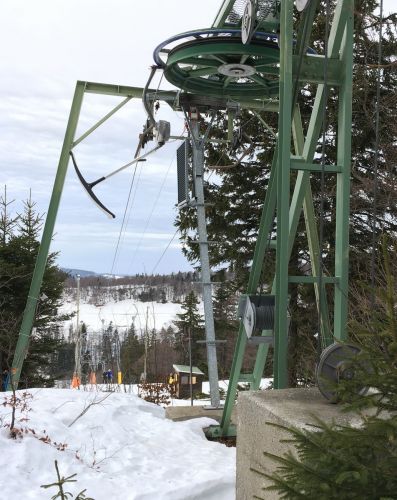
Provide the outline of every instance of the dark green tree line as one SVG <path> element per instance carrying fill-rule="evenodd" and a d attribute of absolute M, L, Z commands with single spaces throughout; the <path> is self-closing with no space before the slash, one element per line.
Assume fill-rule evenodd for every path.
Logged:
<path fill-rule="evenodd" d="M 11 212 L 11 203 L 7 200 L 6 189 L 0 201 L 0 355 L 2 369 L 9 369 L 13 358 L 23 313 L 38 252 L 39 244 L 38 239 L 42 223 L 42 216 L 37 213 L 35 205 L 30 196 L 23 204 L 23 209 L 21 213 L 13 216 Z M 55 265 L 57 254 L 52 252 L 48 259 L 45 272 L 28 351 L 21 377 L 30 385 L 38 385 L 50 383 L 53 373 L 51 365 L 56 359 L 58 349 L 63 343 L 59 330 L 58 321 L 67 318 L 59 316 L 57 310 L 61 304 L 63 285 L 67 276 Z"/>

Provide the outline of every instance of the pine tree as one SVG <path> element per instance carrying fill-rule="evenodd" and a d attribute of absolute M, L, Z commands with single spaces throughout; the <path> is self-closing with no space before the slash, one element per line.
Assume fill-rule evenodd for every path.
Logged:
<path fill-rule="evenodd" d="M 198 310 L 199 300 L 192 290 L 186 297 L 181 306 L 182 312 L 176 315 L 178 319 L 173 321 L 177 329 L 175 333 L 176 341 L 176 349 L 180 354 L 183 364 L 189 364 L 189 336 L 191 340 L 192 362 L 194 365 L 206 371 L 205 360 L 205 356 L 203 351 L 203 347 L 197 344 L 197 340 L 204 340 L 204 324 L 203 319 Z"/>
<path fill-rule="evenodd" d="M 235 286 L 232 282 L 228 281 L 220 284 L 216 289 L 213 301 L 214 322 L 217 340 L 223 340 L 226 342 L 219 345 L 217 349 L 218 355 L 218 365 L 221 378 L 228 378 L 238 330 L 237 309 L 237 298 L 235 292 Z"/>
<path fill-rule="evenodd" d="M 39 244 L 38 237 L 41 226 L 41 216 L 37 214 L 34 203 L 30 196 L 23 204 L 23 212 L 13 219 L 7 212 L 6 200 L 2 206 L 2 221 L 14 221 L 3 234 L 3 238 L 0 242 L 0 288 L 1 292 L 0 305 L 0 356 L 3 367 L 9 369 L 12 361 L 32 276 L 38 252 Z M 28 353 L 22 372 L 22 380 L 26 380 L 29 385 L 39 385 L 51 383 L 52 370 L 51 366 L 55 361 L 57 349 L 62 345 L 63 341 L 59 336 L 57 326 L 59 321 L 68 317 L 59 317 L 56 310 L 60 307 L 64 283 L 66 276 L 55 264 L 57 253 L 51 253 L 48 258 L 42 284 L 40 298 L 38 302 Z"/>
<path fill-rule="evenodd" d="M 282 457 L 266 454 L 278 462 L 279 466 L 275 474 L 265 476 L 274 483 L 270 488 L 279 492 L 282 498 L 315 500 L 350 499 L 376 500 L 396 498 L 397 483 L 397 325 L 395 276 L 397 276 L 397 267 L 390 257 L 397 249 L 396 242 L 391 243 L 385 237 L 378 253 L 384 258 L 377 272 L 377 290 L 369 290 L 367 282 L 361 283 L 361 310 L 357 310 L 357 315 L 362 321 L 356 320 L 351 324 L 352 334 L 361 345 L 362 351 L 353 361 L 354 378 L 340 382 L 337 390 L 346 409 L 357 413 L 357 419 L 361 419 L 361 425 L 342 426 L 316 421 L 314 430 L 283 429 L 288 431 L 297 450 L 297 457 L 290 453 Z M 361 392 L 362 387 L 372 388 L 366 395 Z"/>
<path fill-rule="evenodd" d="M 4 186 L 4 195 L 0 195 L 0 241 L 2 245 L 5 245 L 10 237 L 11 237 L 16 224 L 18 220 L 19 216 L 12 216 L 10 213 L 10 207 L 15 200 L 8 201 L 7 196 L 7 188 L 8 187 Z"/>
<path fill-rule="evenodd" d="M 144 343 L 138 339 L 134 323 L 132 323 L 128 330 L 124 340 L 121 344 L 121 369 L 124 375 L 124 381 L 129 383 L 136 382 L 139 378 L 140 373 L 142 373 L 142 363 L 139 362 L 144 354 Z"/>

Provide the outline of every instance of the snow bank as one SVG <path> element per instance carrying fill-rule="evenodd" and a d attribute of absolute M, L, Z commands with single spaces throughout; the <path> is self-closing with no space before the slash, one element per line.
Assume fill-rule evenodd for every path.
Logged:
<path fill-rule="evenodd" d="M 133 394 L 96 392 L 91 393 L 66 389 L 32 389 L 33 399 L 27 421 L 18 423 L 18 427 L 28 427 L 35 430 L 36 438 L 29 432 L 21 439 L 11 440 L 5 427 L 0 430 L 0 465 L 2 472 L 0 479 L 1 499 L 49 499 L 56 493 L 55 489 L 41 489 L 40 485 L 54 482 L 56 478 L 53 460 L 57 459 L 62 476 L 68 476 L 77 472 L 77 481 L 64 489 L 75 494 L 86 487 L 86 495 L 98 500 L 205 500 L 231 500 L 235 498 L 235 449 L 205 439 L 202 429 L 215 422 L 207 417 L 181 422 L 173 422 L 165 418 L 163 408 L 144 401 Z M 59 451 L 53 445 L 42 442 L 37 437 L 45 436 L 58 443 L 67 443 L 66 451 Z M 70 427 L 71 422 L 91 403 L 98 401 L 109 394 L 109 398 L 93 406 Z M 0 418 L 4 419 L 3 423 L 9 421 L 10 409 L 1 405 Z"/>

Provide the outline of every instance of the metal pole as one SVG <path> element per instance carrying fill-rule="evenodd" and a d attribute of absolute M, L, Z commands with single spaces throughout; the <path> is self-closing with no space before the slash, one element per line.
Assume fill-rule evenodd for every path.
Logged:
<path fill-rule="evenodd" d="M 147 379 L 147 365 L 148 345 L 148 319 L 149 307 L 147 307 L 146 316 L 145 328 L 144 347 L 144 380 L 146 383 Z"/>
<path fill-rule="evenodd" d="M 192 344 L 191 333 L 191 329 L 189 326 L 189 335 L 188 339 L 189 343 L 189 357 L 190 377 L 190 382 L 189 380 L 190 388 L 190 394 L 191 406 L 193 406 L 193 396 L 192 377 Z"/>
<path fill-rule="evenodd" d="M 75 368 L 74 372 L 79 381 L 81 381 L 81 341 L 80 316 L 80 275 L 76 275 L 77 287 L 77 293 L 76 300 L 77 304 L 76 319 L 76 330 L 75 351 Z"/>
<path fill-rule="evenodd" d="M 192 136 L 192 147 L 193 173 L 196 199 L 196 203 L 200 256 L 202 285 L 205 320 L 205 327 L 207 346 L 207 359 L 210 390 L 211 408 L 218 408 L 220 403 L 217 360 L 214 323 L 212 301 L 212 286 L 210 272 L 210 268 L 208 246 L 208 241 L 204 200 L 204 141 L 199 139 L 199 124 L 197 119 L 191 119 L 190 125 Z"/>
<path fill-rule="evenodd" d="M 38 300 L 51 242 L 60 201 L 62 193 L 69 160 L 69 154 L 74 138 L 85 90 L 85 82 L 77 82 L 59 162 L 43 233 L 34 271 L 20 329 L 19 336 L 16 348 L 11 371 L 13 387 L 17 389 L 24 360 L 27 354 L 29 341 L 31 333 Z"/>

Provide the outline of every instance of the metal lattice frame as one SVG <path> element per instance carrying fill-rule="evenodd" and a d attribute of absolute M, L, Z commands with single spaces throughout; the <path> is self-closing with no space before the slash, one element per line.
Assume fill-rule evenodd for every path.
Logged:
<path fill-rule="evenodd" d="M 342 340 L 346 338 L 348 278 L 350 168 L 351 160 L 351 115 L 353 48 L 353 0 L 341 0 L 337 3 L 328 42 L 328 54 L 314 57 L 321 66 L 311 75 L 319 82 L 307 132 L 305 137 L 299 112 L 294 102 L 294 83 L 297 76 L 296 56 L 293 52 L 293 0 L 286 0 L 281 3 L 280 34 L 280 96 L 278 145 L 275 153 L 261 219 L 257 241 L 247 290 L 247 294 L 255 294 L 259 283 L 265 252 L 268 246 L 268 236 L 273 225 L 275 210 L 277 209 L 276 247 L 276 269 L 272 292 L 276 297 L 274 340 L 274 388 L 285 388 L 288 384 L 288 283 L 312 283 L 315 289 L 317 305 L 320 317 L 321 332 L 325 345 L 329 345 L 333 338 Z M 335 275 L 323 277 L 320 267 L 320 247 L 310 182 L 311 172 L 321 172 L 323 167 L 313 161 L 323 122 L 323 113 L 326 96 L 325 77 L 328 73 L 327 83 L 339 91 L 337 154 L 337 165 L 325 166 L 325 174 L 336 175 Z M 211 426 L 209 436 L 235 436 L 235 427 L 229 423 L 239 382 L 249 382 L 251 390 L 259 389 L 270 344 L 264 343 L 258 347 L 254 369 L 250 375 L 241 373 L 244 356 L 248 341 L 241 323 L 235 351 L 224 412 L 219 426 Z M 313 276 L 290 276 L 288 271 L 291 252 L 302 210 L 305 220 Z M 331 329 L 325 291 L 326 283 L 334 286 L 333 333 Z M 218 14 L 215 24 L 224 22 L 232 2 L 225 1 Z M 318 1 L 312 1 L 304 14 L 308 23 L 312 24 Z M 292 171 L 297 171 L 295 186 L 290 199 L 291 175 Z M 333 71 L 326 72 L 323 66 L 328 63 L 335 64 Z M 308 44 L 309 31 L 306 40 L 298 40 L 298 44 Z M 272 335 L 271 331 L 262 331 L 264 337 Z M 307 63 L 310 56 L 305 55 L 302 67 Z M 291 140 L 294 145 L 294 154 L 291 153 Z"/>

